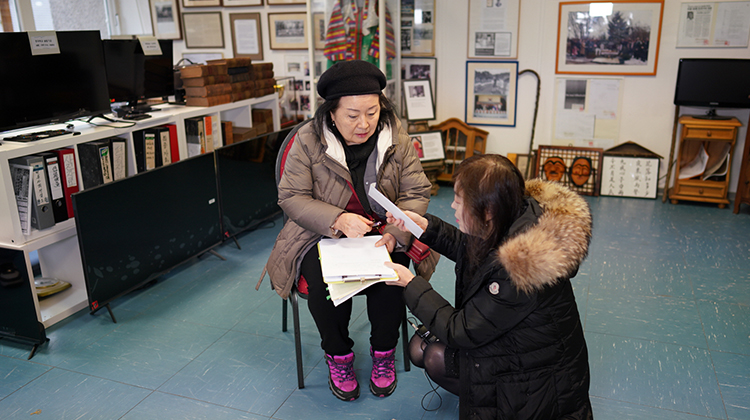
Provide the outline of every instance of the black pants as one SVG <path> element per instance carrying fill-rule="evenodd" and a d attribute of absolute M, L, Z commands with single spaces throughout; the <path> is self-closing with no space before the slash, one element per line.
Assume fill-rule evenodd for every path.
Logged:
<path fill-rule="evenodd" d="M 317 246 L 313 246 L 303 259 L 301 266 L 301 273 L 305 278 L 309 286 L 308 306 L 321 336 L 321 348 L 329 355 L 345 355 L 351 353 L 354 342 L 349 336 L 349 326 L 352 310 L 352 300 L 350 299 L 336 307 L 328 297 L 329 295 L 322 277 Z M 395 348 L 398 342 L 401 324 L 405 314 L 405 307 L 403 299 L 403 288 L 396 286 L 389 286 L 384 283 L 376 283 L 359 293 L 367 297 L 367 312 L 371 327 L 370 345 L 376 351 L 387 351 Z M 408 266 L 410 259 L 402 252 L 390 254 L 393 262 Z"/>

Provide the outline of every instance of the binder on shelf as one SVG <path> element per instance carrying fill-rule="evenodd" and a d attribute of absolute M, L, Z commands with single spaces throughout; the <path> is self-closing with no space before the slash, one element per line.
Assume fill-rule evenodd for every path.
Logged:
<path fill-rule="evenodd" d="M 127 177 L 127 156 L 126 139 L 119 137 L 110 137 L 110 142 L 112 161 L 112 170 L 113 180 L 123 179 Z"/>
<path fill-rule="evenodd" d="M 32 168 L 31 173 L 32 193 L 30 205 L 30 223 L 31 227 L 41 230 L 54 226 L 55 222 L 44 163 L 44 159 L 40 156 L 36 155 L 30 155 L 11 160 L 10 164 L 16 164 Z"/>
<path fill-rule="evenodd" d="M 188 157 L 196 156 L 204 152 L 204 148 L 202 144 L 202 130 L 203 121 L 202 117 L 185 118 L 186 144 L 187 142 Z"/>
<path fill-rule="evenodd" d="M 111 160 L 110 141 L 108 139 L 78 144 L 79 162 L 81 166 L 82 183 L 84 189 L 92 188 L 96 186 L 108 183 L 113 181 Z"/>
<path fill-rule="evenodd" d="M 203 122 L 204 142 L 205 146 L 204 148 L 205 152 L 212 152 L 214 149 L 213 125 L 212 120 L 212 115 L 207 115 L 203 117 Z"/>
<path fill-rule="evenodd" d="M 134 150 L 137 172 L 139 173 L 156 168 L 156 132 L 150 129 L 133 132 Z"/>
<path fill-rule="evenodd" d="M 43 152 L 38 154 L 44 159 L 48 184 L 50 195 L 53 215 L 56 224 L 68 219 L 69 217 L 65 200 L 64 190 L 62 182 L 62 174 L 57 153 L 53 152 Z"/>
<path fill-rule="evenodd" d="M 78 178 L 78 172 L 76 166 L 75 153 L 73 148 L 66 148 L 56 150 L 58 157 L 58 161 L 61 167 L 61 171 L 64 191 L 66 206 L 69 217 L 74 217 L 74 212 L 72 202 L 72 194 L 79 191 Z"/>
<path fill-rule="evenodd" d="M 220 113 L 215 113 L 211 115 L 212 119 L 212 132 L 214 147 L 214 149 L 220 148 L 224 145 L 223 136 L 221 128 L 221 120 Z"/>
<path fill-rule="evenodd" d="M 347 300 L 361 291 L 376 283 L 391 280 L 396 280 L 398 276 L 394 270 L 383 265 L 387 261 L 391 261 L 390 256 L 385 246 L 375 247 L 375 243 L 383 237 L 377 234 L 360 238 L 321 239 L 318 244 L 321 268 L 323 279 L 327 283 L 331 298 L 335 306 Z"/>
<path fill-rule="evenodd" d="M 170 152 L 172 160 L 171 159 L 172 163 L 180 161 L 180 157 L 179 144 L 177 134 L 177 128 L 176 124 L 167 124 L 166 127 L 168 128 L 170 139 Z"/>
<path fill-rule="evenodd" d="M 10 163 L 11 176 L 22 232 L 25 236 L 30 234 L 31 225 L 30 204 L 33 196 L 32 175 L 33 168 L 24 164 Z"/>
<path fill-rule="evenodd" d="M 158 155 L 161 159 L 158 159 L 158 166 L 163 166 L 172 163 L 171 149 L 170 130 L 166 127 L 156 127 L 154 129 L 156 133 Z"/>

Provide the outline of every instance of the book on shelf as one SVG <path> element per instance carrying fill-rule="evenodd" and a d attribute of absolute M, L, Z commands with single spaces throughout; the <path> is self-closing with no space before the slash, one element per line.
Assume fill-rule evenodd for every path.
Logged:
<path fill-rule="evenodd" d="M 77 145 L 83 186 L 84 189 L 92 188 L 96 186 L 108 183 L 113 181 L 109 140 L 100 140 L 86 143 L 81 143 Z"/>
<path fill-rule="evenodd" d="M 61 167 L 63 186 L 67 211 L 70 217 L 74 217 L 74 211 L 72 203 L 72 194 L 73 194 L 79 191 L 78 180 L 78 173 L 76 165 L 75 153 L 73 148 L 65 148 L 55 150 L 58 156 L 58 161 Z"/>
<path fill-rule="evenodd" d="M 139 173 L 153 169 L 157 167 L 157 148 L 156 131 L 152 129 L 133 131 L 133 145 L 137 172 Z"/>
<path fill-rule="evenodd" d="M 172 163 L 171 148 L 171 144 L 170 131 L 168 127 L 162 126 L 164 127 L 156 127 L 152 129 L 156 132 L 157 146 L 158 152 L 158 160 L 159 164 L 156 166 L 163 166 Z"/>
<path fill-rule="evenodd" d="M 250 67 L 246 66 L 240 66 L 238 67 L 232 67 L 228 68 L 228 74 L 230 75 L 248 73 L 250 72 Z"/>
<path fill-rule="evenodd" d="M 225 145 L 233 144 L 234 140 L 233 135 L 233 121 L 221 121 L 221 130 Z"/>
<path fill-rule="evenodd" d="M 64 190 L 62 182 L 62 175 L 58 155 L 54 152 L 44 152 L 37 154 L 44 159 L 49 190 L 53 214 L 55 223 L 59 223 L 68 219 L 69 217 L 65 200 Z"/>
<path fill-rule="evenodd" d="M 255 85 L 256 89 L 272 88 L 276 85 L 276 80 L 272 78 L 265 78 L 263 79 L 256 79 L 255 81 Z"/>
<path fill-rule="evenodd" d="M 170 152 L 171 158 L 172 163 L 178 162 L 180 159 L 179 143 L 177 135 L 177 128 L 176 124 L 172 123 L 165 126 L 167 127 L 169 132 L 170 142 Z"/>
<path fill-rule="evenodd" d="M 217 84 L 211 84 L 204 86 L 197 86 L 185 87 L 185 95 L 188 97 L 202 97 L 213 96 L 232 93 L 233 89 L 232 84 L 228 83 L 219 83 Z"/>
<path fill-rule="evenodd" d="M 112 168 L 113 180 L 119 180 L 127 177 L 127 154 L 126 139 L 119 137 L 111 137 L 110 142 L 112 161 Z"/>
<path fill-rule="evenodd" d="M 183 78 L 183 87 L 188 88 L 186 87 L 205 86 L 214 84 L 229 83 L 233 81 L 230 77 L 234 77 L 235 75 L 229 76 L 231 75 L 224 75 L 208 76 L 189 78 Z"/>
<path fill-rule="evenodd" d="M 204 137 L 203 141 L 204 147 L 205 152 L 213 152 L 214 148 L 213 130 L 212 117 L 211 115 L 207 115 L 203 117 L 203 133 Z"/>
<path fill-rule="evenodd" d="M 204 139 L 202 139 L 203 135 L 203 121 L 202 117 L 194 117 L 185 119 L 185 128 L 188 157 L 196 156 L 205 152 Z"/>
<path fill-rule="evenodd" d="M 226 75 L 227 73 L 227 64 L 201 64 L 197 65 L 192 65 L 180 68 L 180 74 L 181 78 L 192 78 L 209 76 Z"/>
<path fill-rule="evenodd" d="M 31 168 L 30 173 L 30 181 L 32 185 L 32 192 L 29 207 L 30 226 L 39 230 L 42 230 L 54 226 L 55 224 L 51 200 L 44 161 L 43 157 L 36 155 L 30 155 L 10 160 L 12 161 L 8 163 Z"/>
<path fill-rule="evenodd" d="M 186 105 L 190 106 L 209 107 L 228 103 L 232 102 L 232 98 L 231 94 L 224 94 L 220 95 L 201 97 L 192 97 L 190 96 L 186 97 Z"/>
<path fill-rule="evenodd" d="M 212 136 L 214 145 L 214 149 L 221 148 L 224 144 L 223 134 L 221 128 L 221 117 L 219 112 L 211 114 L 212 120 L 211 118 L 212 124 Z"/>
<path fill-rule="evenodd" d="M 247 57 L 237 57 L 233 58 L 225 58 L 209 60 L 206 61 L 207 64 L 222 64 L 226 65 L 228 69 L 240 67 L 245 67 L 250 68 L 252 65 L 252 59 Z"/>
<path fill-rule="evenodd" d="M 228 82 L 230 83 L 234 83 L 246 81 L 250 81 L 253 79 L 251 73 L 238 73 L 240 74 L 236 74 L 228 75 Z"/>
<path fill-rule="evenodd" d="M 10 164 L 11 176 L 20 222 L 22 233 L 29 236 L 31 227 L 31 211 L 30 207 L 33 195 L 32 174 L 33 168 L 21 162 L 14 164 L 11 160 Z"/>

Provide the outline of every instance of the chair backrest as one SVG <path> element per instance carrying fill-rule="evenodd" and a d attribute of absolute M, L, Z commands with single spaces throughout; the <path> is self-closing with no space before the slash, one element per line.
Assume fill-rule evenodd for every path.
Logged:
<path fill-rule="evenodd" d="M 275 171 L 275 178 L 277 189 L 280 182 L 283 172 L 287 156 L 293 144 L 296 135 L 300 128 L 313 120 L 311 118 L 296 125 L 287 135 L 280 145 L 276 160 Z M 287 215 L 282 212 L 283 218 L 283 222 L 286 223 L 287 219 Z"/>

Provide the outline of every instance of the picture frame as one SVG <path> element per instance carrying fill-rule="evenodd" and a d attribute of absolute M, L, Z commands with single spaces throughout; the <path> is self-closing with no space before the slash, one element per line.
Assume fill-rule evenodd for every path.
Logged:
<path fill-rule="evenodd" d="M 324 50 L 325 46 L 326 34 L 326 28 L 325 13 L 320 12 L 316 13 L 313 13 L 313 28 L 314 50 Z"/>
<path fill-rule="evenodd" d="M 267 4 L 270 5 L 286 5 L 301 4 L 305 4 L 307 3 L 303 0 L 266 0 Z"/>
<path fill-rule="evenodd" d="M 641 198 L 656 199 L 658 192 L 658 185 L 660 166 L 660 157 L 624 156 L 616 156 L 604 155 L 601 186 L 600 191 L 601 196 L 607 196 Z"/>
<path fill-rule="evenodd" d="M 180 22 L 180 12 L 178 0 L 150 0 L 149 2 L 153 32 L 154 36 L 158 39 L 167 39 L 178 40 L 182 38 Z"/>
<path fill-rule="evenodd" d="M 231 32 L 233 53 L 234 57 L 248 57 L 253 60 L 260 61 L 264 60 L 260 13 L 230 13 L 229 17 Z"/>
<path fill-rule="evenodd" d="M 402 57 L 415 56 L 435 56 L 435 31 L 436 27 L 435 12 L 435 0 L 414 0 L 407 2 L 402 2 L 401 9 L 401 53 Z"/>
<path fill-rule="evenodd" d="M 520 0 L 469 0 L 469 31 L 467 55 L 470 59 L 513 59 L 518 57 L 518 31 L 520 15 Z"/>
<path fill-rule="evenodd" d="M 413 80 L 402 80 L 402 93 L 404 97 L 406 120 L 410 122 L 435 120 L 435 108 L 432 96 L 431 85 L 429 80 L 415 79 Z"/>
<path fill-rule="evenodd" d="M 182 14 L 185 45 L 188 48 L 224 48 L 224 41 L 222 17 L 222 12 L 190 12 Z"/>
<path fill-rule="evenodd" d="M 525 180 L 530 179 L 531 177 L 531 169 L 533 166 L 533 154 L 516 154 L 515 161 L 514 163 L 519 170 L 523 176 Z"/>
<path fill-rule="evenodd" d="M 307 12 L 283 12 L 281 13 L 268 13 L 269 45 L 272 50 L 284 50 L 307 49 L 308 35 Z"/>
<path fill-rule="evenodd" d="M 514 127 L 516 123 L 518 61 L 467 61 L 466 66 L 465 123 L 473 125 L 485 125 Z"/>
<path fill-rule="evenodd" d="M 559 4 L 558 29 L 558 40 L 556 62 L 556 74 L 636 75 L 656 75 L 664 4 L 663 0 L 636 0 L 632 1 L 592 2 L 563 2 Z M 585 32 L 595 34 L 591 36 L 581 36 Z M 624 30 L 615 32 L 612 28 L 621 28 Z M 629 34 L 622 34 L 627 27 Z"/>
<path fill-rule="evenodd" d="M 445 156 L 441 131 L 437 130 L 438 131 L 428 131 L 409 134 L 411 140 L 416 150 L 420 161 L 429 161 L 445 159 Z"/>
<path fill-rule="evenodd" d="M 263 5 L 263 0 L 222 0 L 222 5 L 225 7 L 234 7 L 255 6 L 259 6 Z"/>
<path fill-rule="evenodd" d="M 531 177 L 561 183 L 582 195 L 599 196 L 601 180 L 601 169 L 603 165 L 603 149 L 598 148 L 540 145 L 536 155 L 535 170 Z"/>
<path fill-rule="evenodd" d="M 416 58 L 409 58 L 405 57 L 401 59 L 401 80 L 418 79 L 422 80 L 426 79 L 430 80 L 434 103 L 437 103 L 437 58 L 432 57 Z"/>
<path fill-rule="evenodd" d="M 197 7 L 205 7 L 222 6 L 222 0 L 182 0 L 182 5 L 184 8 Z"/>

